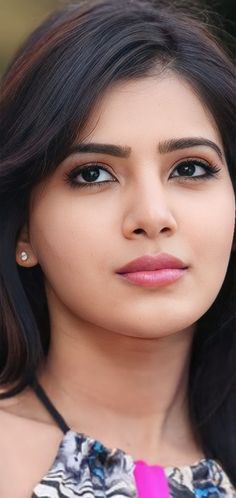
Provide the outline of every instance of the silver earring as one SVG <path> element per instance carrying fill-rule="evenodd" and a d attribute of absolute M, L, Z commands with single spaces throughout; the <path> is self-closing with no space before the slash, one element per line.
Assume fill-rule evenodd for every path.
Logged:
<path fill-rule="evenodd" d="M 28 260 L 28 256 L 29 257 L 27 253 L 24 251 L 22 251 L 20 255 L 21 260 L 24 261 Z"/>

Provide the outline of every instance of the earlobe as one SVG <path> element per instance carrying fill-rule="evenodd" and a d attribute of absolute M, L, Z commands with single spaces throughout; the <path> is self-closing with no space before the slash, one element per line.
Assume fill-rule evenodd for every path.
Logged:
<path fill-rule="evenodd" d="M 32 250 L 32 249 L 28 244 L 28 246 L 24 243 L 19 243 L 18 245 L 17 243 L 16 254 L 16 261 L 18 265 L 25 267 L 32 267 L 37 265 L 38 261 Z"/>
<path fill-rule="evenodd" d="M 24 225 L 21 230 L 19 234 L 16 246 L 16 261 L 20 266 L 27 267 L 32 267 L 38 264 L 38 262 L 37 258 L 34 253 L 33 249 L 29 240 L 29 235 L 27 225 Z"/>

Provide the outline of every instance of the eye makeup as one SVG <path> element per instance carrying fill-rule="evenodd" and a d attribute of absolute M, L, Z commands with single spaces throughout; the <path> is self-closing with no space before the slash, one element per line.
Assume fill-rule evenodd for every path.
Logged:
<path fill-rule="evenodd" d="M 75 167 L 64 175 L 64 180 L 71 188 L 88 188 L 101 187 L 107 184 L 113 183 L 118 181 L 114 175 L 109 169 L 108 167 L 98 162 L 93 162 Z M 216 178 L 221 170 L 217 165 L 209 163 L 199 159 L 189 158 L 179 162 L 174 168 L 169 178 L 173 180 L 174 178 L 181 182 L 203 181 L 212 178 Z M 205 173 L 192 176 L 192 173 L 196 172 L 196 168 L 201 168 Z M 179 174 L 172 175 L 176 170 Z M 184 173 L 182 177 L 181 172 Z M 78 180 L 79 176 L 81 180 Z"/>

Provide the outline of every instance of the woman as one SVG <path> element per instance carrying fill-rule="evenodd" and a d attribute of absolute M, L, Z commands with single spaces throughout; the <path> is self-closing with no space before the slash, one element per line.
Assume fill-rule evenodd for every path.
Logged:
<path fill-rule="evenodd" d="M 2 156 L 0 173 L 1 225 L 1 407 L 0 411 L 1 465 L 0 495 L 10 498 L 43 497 L 137 497 L 236 497 L 235 302 L 235 232 L 236 112 L 235 66 L 205 25 L 183 10 L 145 0 L 103 0 L 68 6 L 56 13 L 32 34 L 15 58 L 3 79 L 1 94 L 1 126 Z"/>

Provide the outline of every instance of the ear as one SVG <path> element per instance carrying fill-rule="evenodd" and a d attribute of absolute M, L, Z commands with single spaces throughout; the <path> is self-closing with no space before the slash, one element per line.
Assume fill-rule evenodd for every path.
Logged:
<path fill-rule="evenodd" d="M 16 246 L 16 263 L 23 267 L 32 267 L 38 264 L 38 260 L 35 254 L 34 253 L 29 237 L 29 233 L 28 229 L 27 224 L 25 224 L 20 231 L 17 241 Z M 22 252 L 26 253 L 28 257 L 27 259 L 23 260 L 22 260 L 21 256 Z"/>

